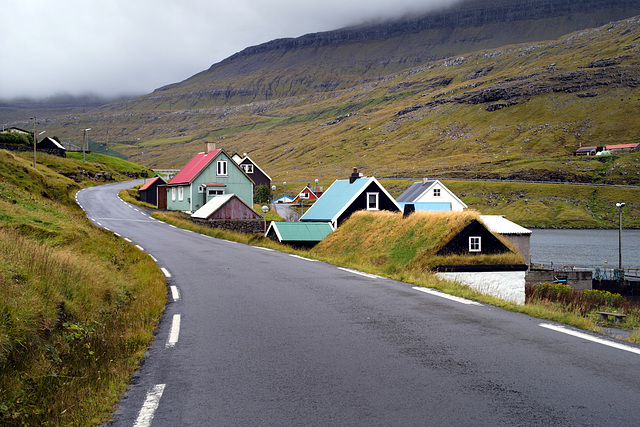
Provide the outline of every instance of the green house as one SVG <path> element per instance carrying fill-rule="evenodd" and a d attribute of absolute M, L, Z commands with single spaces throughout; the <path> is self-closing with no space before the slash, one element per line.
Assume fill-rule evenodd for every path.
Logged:
<path fill-rule="evenodd" d="M 236 194 L 245 204 L 253 206 L 253 189 L 254 183 L 240 167 L 223 149 L 215 149 L 215 144 L 207 144 L 207 151 L 199 153 L 168 182 L 166 187 L 167 195 L 167 209 L 189 212 L 194 212 L 203 206 L 214 197 L 227 194 Z"/>

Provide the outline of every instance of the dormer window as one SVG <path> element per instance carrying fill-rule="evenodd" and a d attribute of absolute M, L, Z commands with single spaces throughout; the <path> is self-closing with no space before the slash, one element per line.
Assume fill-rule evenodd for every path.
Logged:
<path fill-rule="evenodd" d="M 436 197 L 440 197 L 441 195 L 441 189 L 437 188 L 436 187 L 433 191 L 433 196 Z"/>

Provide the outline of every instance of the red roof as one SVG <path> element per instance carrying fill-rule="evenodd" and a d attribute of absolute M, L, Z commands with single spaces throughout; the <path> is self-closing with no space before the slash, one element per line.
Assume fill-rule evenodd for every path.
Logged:
<path fill-rule="evenodd" d="M 168 185 L 183 184 L 188 184 L 205 169 L 221 150 L 217 149 L 218 150 L 213 150 L 208 153 L 200 152 L 169 181 Z"/>
<path fill-rule="evenodd" d="M 631 148 L 635 148 L 639 145 L 640 145 L 639 143 L 626 143 L 628 144 L 624 144 L 608 145 L 605 147 L 608 149 L 620 149 Z"/>
<path fill-rule="evenodd" d="M 159 176 L 155 176 L 140 188 L 139 191 L 143 191 L 146 190 L 157 181 L 159 180 L 163 182 L 161 183 L 165 183 L 165 181 Z"/>

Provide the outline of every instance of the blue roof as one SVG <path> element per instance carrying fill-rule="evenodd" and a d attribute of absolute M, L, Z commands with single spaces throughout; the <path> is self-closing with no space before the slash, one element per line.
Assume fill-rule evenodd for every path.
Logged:
<path fill-rule="evenodd" d="M 300 219 L 300 221 L 316 221 L 333 222 L 345 211 L 362 192 L 366 190 L 371 183 L 374 183 L 384 191 L 392 202 L 395 203 L 395 199 L 389 195 L 381 184 L 373 177 L 361 177 L 351 183 L 349 179 L 336 180 L 309 209 Z"/>
<path fill-rule="evenodd" d="M 452 210 L 450 202 L 398 202 L 404 213 L 405 205 L 410 204 L 414 205 L 415 211 L 440 212 L 448 212 Z"/>

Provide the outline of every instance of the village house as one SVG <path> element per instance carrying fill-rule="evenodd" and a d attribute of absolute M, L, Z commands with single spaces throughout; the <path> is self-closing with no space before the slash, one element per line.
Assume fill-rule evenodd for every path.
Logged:
<path fill-rule="evenodd" d="M 227 194 L 235 194 L 245 203 L 251 206 L 253 202 L 253 181 L 244 171 L 224 150 L 215 148 L 215 143 L 207 143 L 205 152 L 199 153 L 168 182 L 166 187 L 167 195 L 167 209 L 191 212 L 196 211 L 215 196 Z"/>
<path fill-rule="evenodd" d="M 42 152 L 60 157 L 66 157 L 66 148 L 59 143 L 59 142 L 54 139 L 46 136 L 43 140 L 37 143 L 37 151 Z"/>
<path fill-rule="evenodd" d="M 292 203 L 299 203 L 300 200 L 312 202 L 316 201 L 323 193 L 322 187 L 311 187 L 307 184 L 298 194 L 292 201 Z"/>
<path fill-rule="evenodd" d="M 463 202 L 452 192 L 438 180 L 429 180 L 425 177 L 421 182 L 417 182 L 413 184 L 395 200 L 405 206 L 412 203 L 414 210 L 437 211 L 461 211 L 469 207 Z"/>
<path fill-rule="evenodd" d="M 252 180 L 255 186 L 263 185 L 270 189 L 271 184 L 271 180 L 270 176 L 259 167 L 252 159 L 248 157 L 247 153 L 243 153 L 243 157 L 236 153 L 234 153 L 232 158 L 243 170 Z"/>
<path fill-rule="evenodd" d="M 386 210 L 394 212 L 401 212 L 401 208 L 395 200 L 374 177 L 362 177 L 355 168 L 349 179 L 336 180 L 310 208 L 300 217 L 300 222 L 329 222 L 334 230 L 354 212 L 360 210 L 367 210 L 371 211 Z"/>

